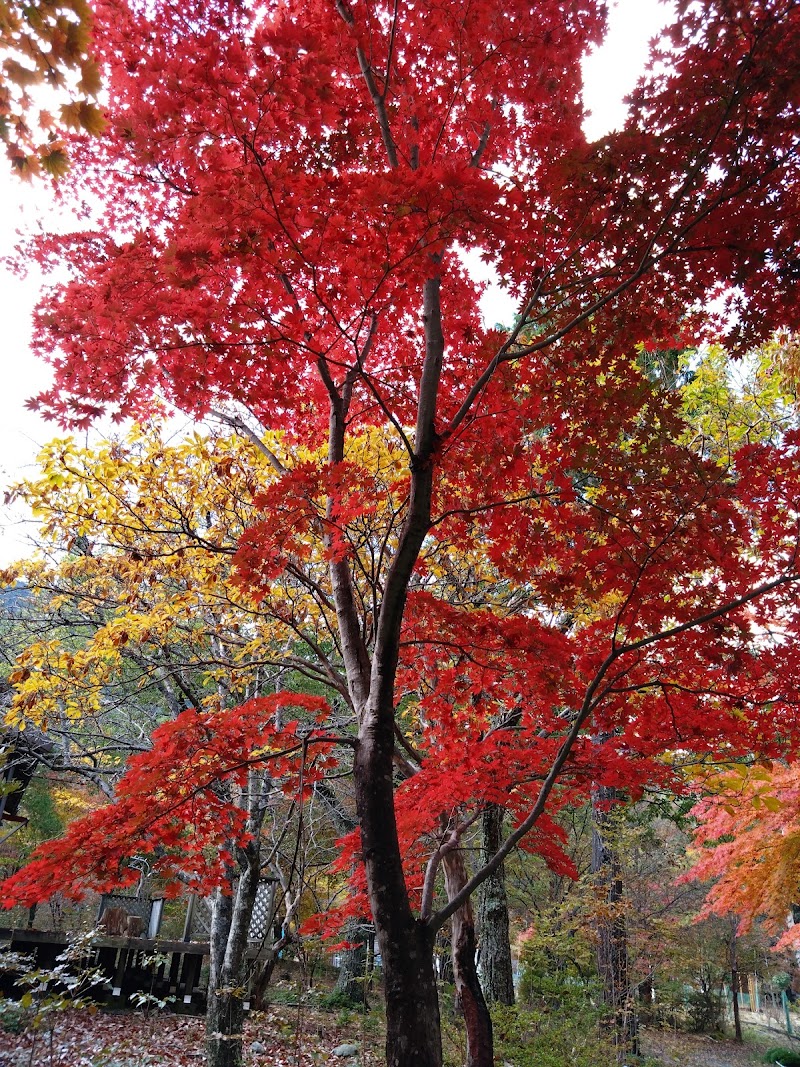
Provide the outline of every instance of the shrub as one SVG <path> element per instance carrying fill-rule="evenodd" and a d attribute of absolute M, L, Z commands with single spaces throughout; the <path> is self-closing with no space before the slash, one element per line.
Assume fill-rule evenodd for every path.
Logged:
<path fill-rule="evenodd" d="M 779 1047 L 768 1049 L 764 1056 L 764 1062 L 771 1064 L 780 1064 L 784 1067 L 800 1067 L 800 1054 L 792 1050 Z"/>
<path fill-rule="evenodd" d="M 520 1008 L 496 1005 L 492 1008 L 495 1042 L 495 1054 L 498 1062 L 509 1061 L 517 1067 L 563 1067 L 568 1064 L 572 1067 L 616 1067 L 617 1059 L 611 1037 L 601 1031 L 599 1014 L 585 995 L 580 1001 L 576 998 L 552 1011 L 549 1005 L 528 1010 Z"/>

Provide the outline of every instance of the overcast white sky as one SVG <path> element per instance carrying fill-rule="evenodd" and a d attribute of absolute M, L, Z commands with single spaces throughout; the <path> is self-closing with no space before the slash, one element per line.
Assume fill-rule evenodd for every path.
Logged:
<path fill-rule="evenodd" d="M 49 378 L 48 368 L 32 357 L 29 349 L 31 313 L 40 283 L 35 274 L 23 282 L 0 265 L 0 355 L 3 371 L 0 393 L 0 503 L 6 487 L 30 468 L 41 445 L 61 432 L 24 408 L 25 401 L 47 385 Z M 625 114 L 623 98 L 632 88 L 646 60 L 649 40 L 669 20 L 671 7 L 657 0 L 618 0 L 612 5 L 608 35 L 603 47 L 585 61 L 586 101 L 594 114 L 587 125 L 587 134 L 592 138 L 620 124 Z M 53 208 L 51 191 L 46 187 L 24 186 L 10 176 L 0 160 L 0 257 L 12 252 L 18 231 L 34 231 Z M 27 554 L 25 535 L 33 527 L 18 510 L 13 513 L 0 505 L 0 567 Z M 496 322 L 510 317 L 504 308 L 491 313 Z"/>

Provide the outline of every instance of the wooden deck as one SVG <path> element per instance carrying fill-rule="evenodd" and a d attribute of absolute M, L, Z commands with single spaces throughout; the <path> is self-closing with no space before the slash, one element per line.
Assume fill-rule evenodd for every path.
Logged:
<path fill-rule="evenodd" d="M 130 995 L 137 992 L 150 993 L 160 999 L 171 998 L 176 1006 L 183 1005 L 189 1010 L 204 1010 L 206 978 L 203 972 L 203 965 L 210 952 L 209 942 L 199 942 L 119 936 L 97 936 L 92 941 L 93 958 L 90 964 L 101 968 L 107 979 L 104 985 L 98 988 L 98 998 L 120 1004 L 127 1003 Z M 0 927 L 0 945 L 15 952 L 33 955 L 40 967 L 52 967 L 69 942 L 66 934 L 37 930 Z M 0 990 L 13 996 L 13 976 L 0 974 Z M 248 950 L 248 959 L 264 958 L 264 950 L 254 943 Z"/>

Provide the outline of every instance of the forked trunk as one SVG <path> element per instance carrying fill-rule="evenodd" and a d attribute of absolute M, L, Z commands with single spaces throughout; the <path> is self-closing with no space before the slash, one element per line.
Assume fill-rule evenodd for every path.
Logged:
<path fill-rule="evenodd" d="M 233 912 L 233 898 L 217 889 L 213 898 L 210 937 L 210 968 L 206 1016 L 206 1047 L 208 1067 L 242 1067 L 242 1054 L 243 997 L 234 998 L 226 987 L 223 976 L 225 955 L 231 928 Z M 241 1008 L 241 1013 L 236 1006 L 237 1000 Z"/>
<path fill-rule="evenodd" d="M 243 1067 L 243 1040 L 244 1002 L 246 994 L 246 954 L 248 934 L 257 890 L 259 873 L 258 848 L 254 841 L 245 848 L 239 850 L 241 869 L 233 895 L 226 895 L 218 888 L 214 894 L 210 940 L 210 966 L 206 1018 L 206 1047 L 208 1067 Z"/>
<path fill-rule="evenodd" d="M 493 1039 L 491 1018 L 478 977 L 476 963 L 476 942 L 474 916 L 471 904 L 469 900 L 452 915 L 452 957 L 457 1000 L 464 1017 L 467 1037 L 467 1067 L 493 1067 Z M 462 851 L 458 848 L 443 855 L 442 862 L 448 899 L 452 899 L 466 884 L 468 879 Z"/>
<path fill-rule="evenodd" d="M 420 378 L 412 482 L 406 513 L 397 548 L 385 580 L 371 662 L 363 638 L 349 572 L 342 561 L 331 563 L 331 574 L 350 693 L 361 718 L 354 767 L 357 810 L 368 893 L 383 965 L 387 1019 L 386 1067 L 441 1067 L 442 1053 L 438 997 L 433 965 L 433 932 L 413 915 L 405 879 L 394 805 L 395 687 L 402 624 L 409 584 L 423 542 L 430 528 L 433 479 L 433 454 L 438 442 L 435 430 L 436 403 L 444 350 L 440 296 L 441 279 L 437 272 L 424 283 L 423 312 L 425 355 Z M 332 464 L 343 460 L 346 405 L 344 386 L 341 396 L 332 391 L 329 458 Z M 440 254 L 431 254 L 431 266 L 439 266 Z"/>

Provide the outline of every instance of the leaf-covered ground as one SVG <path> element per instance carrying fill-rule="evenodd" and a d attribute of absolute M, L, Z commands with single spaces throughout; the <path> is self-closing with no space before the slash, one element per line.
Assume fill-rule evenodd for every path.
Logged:
<path fill-rule="evenodd" d="M 202 1067 L 204 1061 L 203 1022 L 202 1018 L 170 1015 L 145 1016 L 138 1014 L 80 1010 L 60 1015 L 51 1041 L 47 1032 L 39 1033 L 34 1042 L 30 1034 L 16 1034 L 0 1031 L 0 1067 Z M 246 1062 L 253 1067 L 319 1067 L 322 1063 L 379 1067 L 383 1062 L 381 1033 L 369 1015 L 365 1027 L 358 1016 L 346 1016 L 276 1004 L 268 1013 L 258 1014 L 248 1020 L 246 1035 Z M 729 1040 L 665 1031 L 643 1031 L 643 1052 L 664 1067 L 763 1067 L 765 1046 L 786 1044 L 779 1034 L 761 1035 L 760 1042 L 740 1046 Z M 358 1058 L 336 1058 L 332 1051 L 346 1042 L 360 1046 Z"/>
<path fill-rule="evenodd" d="M 731 1040 L 701 1035 L 651 1030 L 642 1032 L 642 1051 L 657 1060 L 663 1067 L 757 1067 L 764 1067 L 764 1055 L 766 1047 L 788 1046 L 789 1040 L 779 1033 L 759 1035 L 757 1039 L 750 1034 L 744 1046 Z"/>
<path fill-rule="evenodd" d="M 0 1031 L 0 1067 L 97 1067 L 184 1067 L 204 1064 L 204 1037 L 203 1020 L 195 1017 L 164 1015 L 146 1017 L 139 1014 L 82 1011 L 69 1012 L 59 1017 L 51 1042 L 46 1032 L 37 1035 L 31 1058 L 32 1038 L 30 1034 L 16 1034 Z M 248 1020 L 245 1045 L 248 1063 L 256 1067 L 315 1067 L 327 1063 L 353 1064 L 354 1060 L 333 1057 L 333 1050 L 344 1043 L 357 1044 L 363 1052 L 358 1061 L 364 1067 L 377 1067 L 382 1059 L 379 1036 L 363 1028 L 357 1015 L 346 1021 L 332 1014 L 302 1011 L 288 1006 L 274 1006 L 268 1013 L 258 1014 Z"/>

